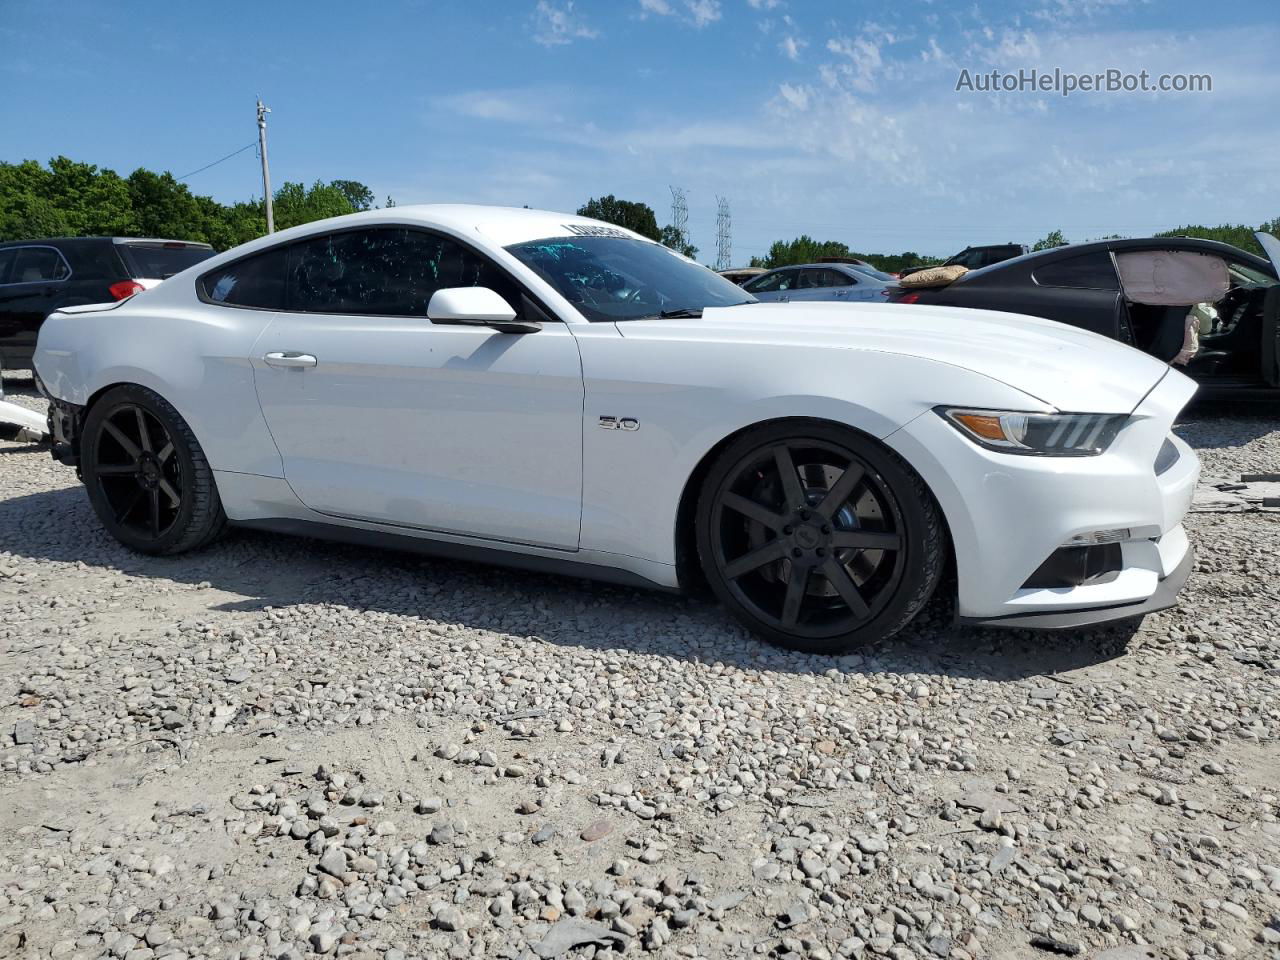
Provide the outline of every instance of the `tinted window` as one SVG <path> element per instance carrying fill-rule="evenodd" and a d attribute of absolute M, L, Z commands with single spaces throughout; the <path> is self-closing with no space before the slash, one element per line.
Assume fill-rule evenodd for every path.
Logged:
<path fill-rule="evenodd" d="M 856 283 L 854 279 L 848 275 L 840 271 L 832 269 L 823 270 L 820 285 L 824 287 L 840 287 L 852 285 Z"/>
<path fill-rule="evenodd" d="M 118 249 L 132 277 L 161 280 L 166 279 L 214 255 L 212 248 L 183 244 L 171 245 L 153 244 L 119 244 Z"/>
<path fill-rule="evenodd" d="M 752 293 L 761 292 L 771 292 L 778 289 L 787 273 L 783 270 L 759 276 L 743 285 L 744 289 Z"/>
<path fill-rule="evenodd" d="M 238 261 L 226 267 L 203 276 L 200 281 L 205 298 L 213 302 L 236 306 L 278 310 L 284 309 L 287 250 L 279 247 Z"/>
<path fill-rule="evenodd" d="M 17 247 L 15 258 L 10 270 L 9 283 L 23 283 L 61 280 L 69 276 L 70 272 L 65 262 L 57 250 L 49 247 Z"/>
<path fill-rule="evenodd" d="M 522 303 L 517 286 L 498 268 L 454 240 L 400 227 L 335 233 L 300 242 L 290 247 L 288 309 L 296 311 L 426 317 L 430 298 L 438 289 L 481 285 L 496 290 L 519 314 Z"/>
<path fill-rule="evenodd" d="M 7 282 L 10 268 L 16 256 L 16 249 L 10 248 L 8 249 L 0 249 L 0 284 Z"/>
<path fill-rule="evenodd" d="M 1119 290 L 1118 281 L 1110 254 L 1104 250 L 1056 261 L 1035 269 L 1033 275 L 1037 283 L 1043 286 L 1113 290 Z"/>
<path fill-rule="evenodd" d="M 724 306 L 753 302 L 747 293 L 708 268 L 689 261 L 661 245 L 625 236 L 580 235 L 544 239 L 510 246 L 505 248 L 544 279 L 591 321 L 631 320 L 657 317 L 667 311 L 694 311 L 709 307 Z"/>

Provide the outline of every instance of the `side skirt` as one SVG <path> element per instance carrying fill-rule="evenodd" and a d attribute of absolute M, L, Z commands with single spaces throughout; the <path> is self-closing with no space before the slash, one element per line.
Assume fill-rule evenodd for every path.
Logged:
<path fill-rule="evenodd" d="M 670 593 L 680 593 L 679 589 L 655 582 L 634 572 L 575 560 L 524 554 L 503 549 L 456 543 L 295 518 L 267 518 L 232 521 L 232 526 L 393 550 L 467 562 L 508 567 L 593 580 Z"/>

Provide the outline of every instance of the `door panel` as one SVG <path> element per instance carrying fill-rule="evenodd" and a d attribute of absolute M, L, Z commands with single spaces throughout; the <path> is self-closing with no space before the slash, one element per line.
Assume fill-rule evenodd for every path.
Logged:
<path fill-rule="evenodd" d="M 547 323 L 539 333 L 501 334 L 488 328 L 434 325 L 425 318 L 277 313 L 251 355 L 260 403 L 283 460 L 286 479 L 305 505 L 322 513 L 499 540 L 577 549 L 580 528 L 583 388 L 580 357 L 575 339 L 565 324 Z M 315 365 L 274 367 L 263 359 L 269 353 L 315 357 Z"/>

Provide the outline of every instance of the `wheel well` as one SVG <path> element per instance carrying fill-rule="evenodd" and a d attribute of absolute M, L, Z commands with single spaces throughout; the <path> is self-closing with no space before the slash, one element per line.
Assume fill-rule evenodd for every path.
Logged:
<path fill-rule="evenodd" d="M 80 455 L 83 426 L 89 412 L 98 401 L 108 392 L 118 387 L 127 386 L 143 386 L 129 381 L 122 381 L 109 384 L 102 387 L 89 396 L 83 406 L 79 408 L 76 414 L 74 426 L 74 435 L 71 440 L 73 455 L 78 463 Z"/>
<path fill-rule="evenodd" d="M 799 426 L 807 424 L 826 424 L 850 431 L 892 452 L 914 473 L 914 468 L 877 438 L 846 424 L 819 418 L 797 417 L 766 420 L 748 425 L 723 438 L 704 454 L 688 477 L 678 504 L 675 534 L 675 551 L 678 579 L 682 589 L 691 593 L 705 593 L 709 588 L 697 556 L 695 517 L 697 503 L 705 477 L 722 451 L 744 433 L 761 427 L 779 423 L 793 423 Z M 934 500 L 946 534 L 947 556 L 942 583 L 951 585 L 948 589 L 954 589 L 955 553 L 946 516 L 924 478 L 919 479 Z"/>

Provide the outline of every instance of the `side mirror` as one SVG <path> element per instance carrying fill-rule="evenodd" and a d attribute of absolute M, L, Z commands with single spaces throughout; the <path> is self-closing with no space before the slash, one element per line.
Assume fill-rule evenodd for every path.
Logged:
<path fill-rule="evenodd" d="M 541 323 L 518 320 L 516 313 L 506 301 L 492 289 L 481 287 L 457 287 L 437 290 L 430 299 L 427 310 L 428 317 L 431 323 L 476 326 L 487 326 L 504 333 L 531 333 L 541 330 Z"/>

